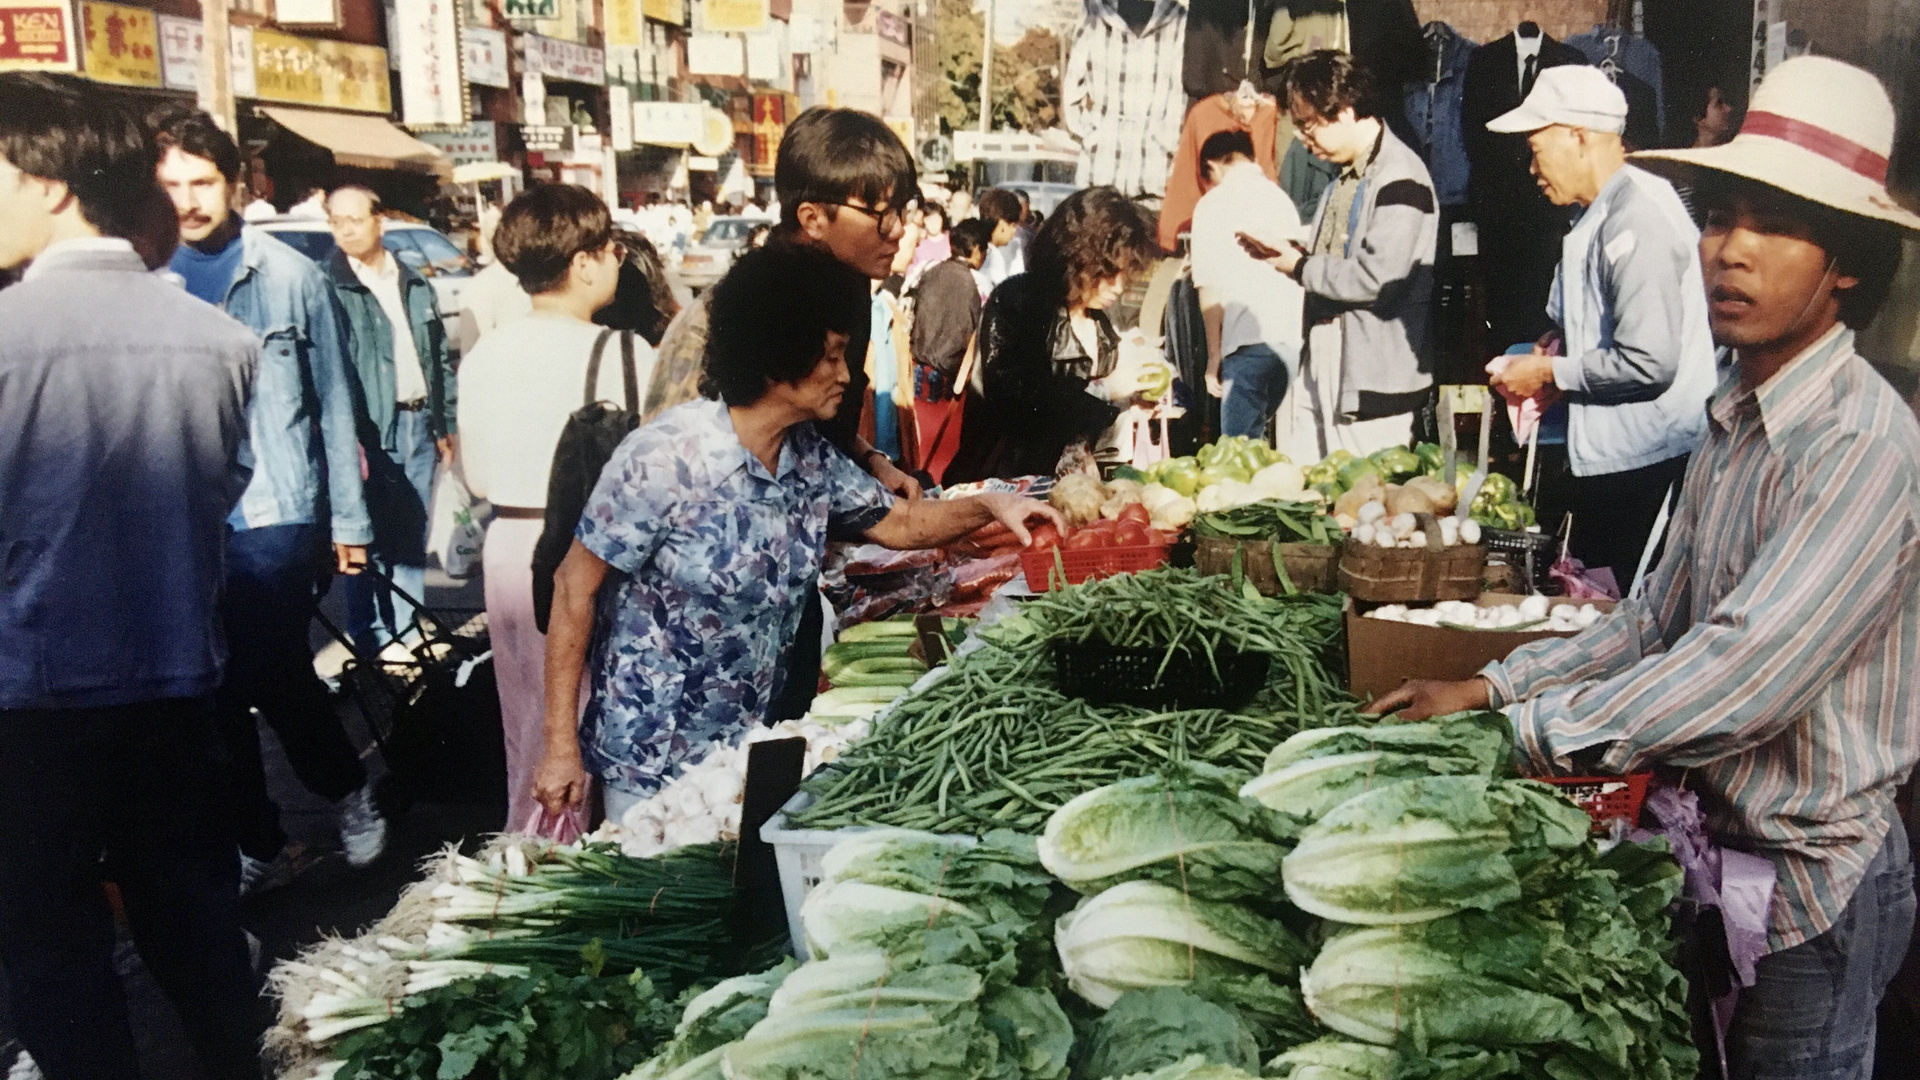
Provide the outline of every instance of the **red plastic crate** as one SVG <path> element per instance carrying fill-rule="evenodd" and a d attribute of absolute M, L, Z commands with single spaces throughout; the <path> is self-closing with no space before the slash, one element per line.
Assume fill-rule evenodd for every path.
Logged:
<path fill-rule="evenodd" d="M 1558 788 L 1592 817 L 1597 831 L 1612 819 L 1623 818 L 1631 825 L 1637 824 L 1652 773 L 1643 772 L 1621 776 L 1587 777 L 1550 777 L 1542 779 Z"/>
<path fill-rule="evenodd" d="M 1022 566 L 1029 588 L 1036 592 L 1050 591 L 1057 565 L 1064 568 L 1067 584 L 1076 585 L 1090 579 L 1150 569 L 1165 564 L 1169 558 L 1170 547 L 1163 545 L 1091 548 L 1076 550 L 1058 549 L 1059 563 L 1055 561 L 1055 551 L 1022 552 Z"/>

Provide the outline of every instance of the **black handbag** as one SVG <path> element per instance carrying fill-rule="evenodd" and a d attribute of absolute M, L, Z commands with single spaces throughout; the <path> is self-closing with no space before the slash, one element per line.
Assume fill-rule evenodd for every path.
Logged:
<path fill-rule="evenodd" d="M 601 359 L 613 330 L 607 328 L 598 336 L 587 368 L 583 406 L 568 417 L 557 445 L 551 469 L 542 531 L 532 558 L 534 611 L 538 630 L 547 632 L 554 591 L 554 575 L 570 549 L 576 528 L 604 468 L 621 442 L 639 425 L 640 409 L 632 332 L 620 332 L 626 408 L 621 409 L 599 399 L 597 392 Z"/>

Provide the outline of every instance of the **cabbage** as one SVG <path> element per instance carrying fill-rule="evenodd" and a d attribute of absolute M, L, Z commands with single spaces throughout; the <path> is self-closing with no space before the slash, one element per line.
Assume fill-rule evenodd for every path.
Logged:
<path fill-rule="evenodd" d="M 1294 1047 L 1268 1063 L 1264 1075 L 1281 1080 L 1389 1080 L 1395 1056 L 1392 1050 L 1381 1046 L 1326 1038 Z"/>
<path fill-rule="evenodd" d="M 1125 993 L 1093 1024 L 1079 1074 L 1091 1080 L 1145 1072 L 1176 1064 L 1190 1055 L 1199 1055 L 1210 1063 L 1228 1065 L 1254 1072 L 1259 1068 L 1259 1049 L 1253 1033 L 1236 1012 L 1177 987 L 1162 987 Z"/>
<path fill-rule="evenodd" d="M 1253 488 L 1260 493 L 1262 499 L 1276 499 L 1291 500 L 1303 496 L 1307 490 L 1303 472 L 1300 467 L 1289 462 L 1283 461 L 1268 466 L 1255 473 L 1250 482 Z"/>
<path fill-rule="evenodd" d="M 698 1077 L 717 1078 L 720 1073 L 719 1049 L 743 1036 L 767 1014 L 770 998 L 795 966 L 788 959 L 767 972 L 727 979 L 693 998 L 685 1008 L 672 1040 L 624 1080 L 694 1080 Z"/>
<path fill-rule="evenodd" d="M 1045 990 L 1019 986 L 1007 986 L 989 992 L 981 1001 L 980 1023 L 998 1038 L 1000 1045 L 1000 1072 L 1008 1077 L 1029 1080 L 1057 1080 L 1065 1075 L 1074 1038 L 1073 1026 L 1052 993 Z"/>
<path fill-rule="evenodd" d="M 1239 798 L 1226 771 L 1196 763 L 1168 776 L 1141 777 L 1095 789 L 1070 800 L 1051 816 L 1038 843 L 1039 860 L 1052 874 L 1082 894 L 1092 894 L 1120 882 L 1140 879 L 1161 881 L 1206 900 L 1272 896 L 1286 849 L 1275 842 L 1287 824 L 1262 806 Z"/>
<path fill-rule="evenodd" d="M 1268 756 L 1263 773 L 1243 786 L 1239 793 L 1308 825 L 1353 796 L 1388 783 L 1434 775 L 1492 775 L 1511 772 L 1512 747 L 1509 721 L 1500 712 L 1459 713 L 1419 723 L 1310 729 L 1287 739 Z"/>
<path fill-rule="evenodd" d="M 1173 1064 L 1149 1073 L 1135 1074 L 1127 1080 L 1254 1080 L 1249 1073 L 1234 1066 L 1210 1063 L 1203 1056 L 1193 1055 Z"/>
<path fill-rule="evenodd" d="M 1476 776 L 1443 776 L 1397 782 L 1362 794 L 1340 804 L 1303 832 L 1294 851 L 1285 858 L 1282 875 L 1287 896 L 1298 908 L 1339 922 L 1368 925 L 1402 924 L 1429 920 L 1466 909 L 1488 909 L 1520 899 L 1522 878 L 1559 855 L 1585 846 L 1591 825 L 1587 814 L 1547 785 L 1523 780 L 1492 781 Z"/>
<path fill-rule="evenodd" d="M 1183 896 L 1178 890 L 1154 882 L 1130 880 L 1084 900 L 1056 923 L 1056 947 L 1070 988 L 1097 1008 L 1108 1009 L 1127 991 L 1159 986 L 1184 985 L 1203 978 L 1240 978 L 1266 971 L 1289 979 L 1311 956 L 1311 950 L 1282 923 L 1256 915 L 1238 906 Z"/>
<path fill-rule="evenodd" d="M 986 916 L 954 900 L 854 881 L 824 883 L 810 892 L 801 906 L 801 918 L 810 954 L 821 959 L 872 953 L 916 962 L 924 958 L 929 948 L 946 948 L 957 963 L 990 963 L 994 951 L 989 939 L 997 937 Z M 1012 934 L 1001 933 L 996 942 L 1004 948 Z"/>

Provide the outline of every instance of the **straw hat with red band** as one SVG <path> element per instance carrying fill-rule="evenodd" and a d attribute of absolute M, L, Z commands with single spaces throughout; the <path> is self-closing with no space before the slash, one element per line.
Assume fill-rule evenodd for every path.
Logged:
<path fill-rule="evenodd" d="M 1755 92 L 1739 134 L 1729 144 L 1711 148 L 1647 151 L 1631 155 L 1635 164 L 1670 175 L 1696 168 L 1706 168 L 1754 180 L 1835 209 L 1920 231 L 1920 217 L 1901 206 L 1887 193 L 1886 182 L 1895 129 L 1895 112 L 1885 90 L 1872 73 L 1832 59 L 1810 56 L 1789 59 L 1766 75 Z"/>

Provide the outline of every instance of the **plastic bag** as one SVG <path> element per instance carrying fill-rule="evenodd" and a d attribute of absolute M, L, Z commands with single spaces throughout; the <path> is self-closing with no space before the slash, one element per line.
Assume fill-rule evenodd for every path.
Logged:
<path fill-rule="evenodd" d="M 562 845 L 575 843 L 584 832 L 584 813 L 571 808 L 558 815 L 550 814 L 544 807 L 536 805 L 519 831 L 523 834 L 536 837 Z"/>
<path fill-rule="evenodd" d="M 427 545 L 428 553 L 437 559 L 449 577 L 462 578 L 472 575 L 480 566 L 484 531 L 474 517 L 472 495 L 457 473 L 443 467 L 438 473 L 432 494 Z"/>

